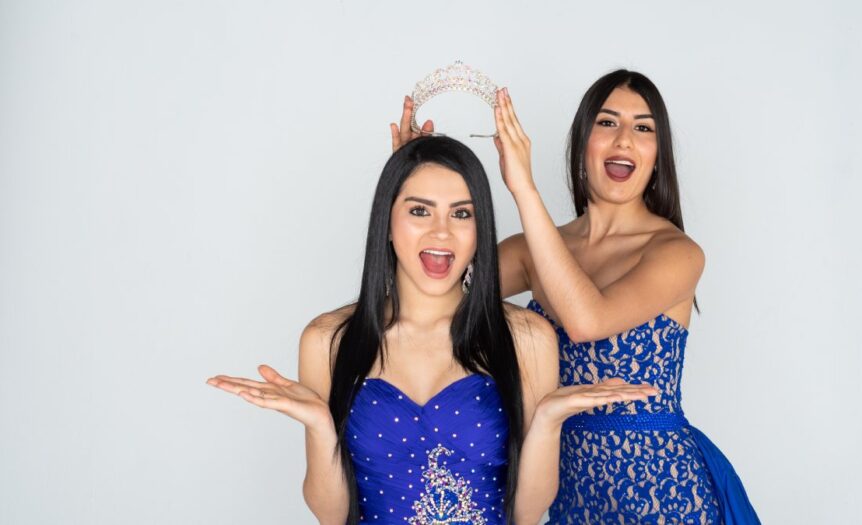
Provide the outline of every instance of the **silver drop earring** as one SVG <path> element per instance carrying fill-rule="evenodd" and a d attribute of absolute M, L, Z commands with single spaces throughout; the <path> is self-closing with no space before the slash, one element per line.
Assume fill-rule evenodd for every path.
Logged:
<path fill-rule="evenodd" d="M 651 189 L 654 190 L 656 189 L 657 179 L 657 166 L 658 165 L 654 166 L 653 175 L 653 181 L 651 185 Z"/>
<path fill-rule="evenodd" d="M 586 179 L 586 172 L 584 167 L 582 163 L 580 167 L 580 171 L 579 175 L 581 179 Z"/>
<path fill-rule="evenodd" d="M 468 264 L 462 283 L 461 289 L 464 294 L 470 294 L 470 288 L 472 284 L 473 270 L 473 264 L 472 262 Z"/>

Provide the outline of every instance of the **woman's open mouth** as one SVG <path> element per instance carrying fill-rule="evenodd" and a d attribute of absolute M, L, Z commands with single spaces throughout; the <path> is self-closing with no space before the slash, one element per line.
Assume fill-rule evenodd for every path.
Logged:
<path fill-rule="evenodd" d="M 617 182 L 624 182 L 630 178 L 635 169 L 635 163 L 629 159 L 622 157 L 611 157 L 604 162 L 605 170 L 608 177 Z"/>
<path fill-rule="evenodd" d="M 448 250 L 442 249 L 424 249 L 419 255 L 423 268 L 427 276 L 437 279 L 442 279 L 448 275 L 455 257 L 454 253 Z"/>

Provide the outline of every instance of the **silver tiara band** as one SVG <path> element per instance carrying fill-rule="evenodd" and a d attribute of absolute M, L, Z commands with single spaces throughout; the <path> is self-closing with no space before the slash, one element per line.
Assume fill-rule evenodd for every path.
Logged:
<path fill-rule="evenodd" d="M 481 99 L 493 108 L 496 104 L 496 94 L 498 87 L 489 77 L 481 72 L 466 65 L 460 60 L 444 68 L 437 69 L 416 84 L 412 95 L 414 106 L 411 118 L 411 128 L 414 132 L 423 133 L 417 123 L 416 116 L 420 107 L 433 97 L 445 92 L 459 91 L 473 94 Z M 470 134 L 470 137 L 495 137 L 496 133 L 490 134 Z M 443 135 L 443 133 L 436 132 L 432 135 Z"/>

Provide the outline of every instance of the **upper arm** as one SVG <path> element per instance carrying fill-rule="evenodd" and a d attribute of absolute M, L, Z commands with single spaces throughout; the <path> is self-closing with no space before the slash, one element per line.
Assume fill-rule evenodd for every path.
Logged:
<path fill-rule="evenodd" d="M 339 327 L 349 315 L 351 309 L 341 309 L 333 312 L 322 314 L 310 322 L 303 331 L 300 339 L 299 352 L 298 378 L 300 383 L 317 393 L 324 401 L 328 401 L 331 385 L 332 363 L 334 363 L 334 347 L 333 340 Z"/>
<path fill-rule="evenodd" d="M 525 259 L 530 255 L 524 234 L 515 234 L 498 244 L 498 257 L 500 269 L 501 292 L 503 297 L 509 297 L 530 290 L 529 276 Z"/>
<path fill-rule="evenodd" d="M 671 239 L 663 240 L 648 248 L 636 266 L 621 278 L 602 289 L 601 293 L 604 299 L 602 308 L 592 314 L 592 333 L 581 333 L 579 339 L 597 340 L 638 325 L 693 297 L 705 263 L 703 251 L 694 241 L 684 236 L 677 236 Z"/>
<path fill-rule="evenodd" d="M 557 337 L 553 328 L 544 318 L 533 312 L 508 305 L 510 309 L 511 325 L 517 353 L 522 385 L 525 433 L 529 430 L 533 415 L 538 404 L 546 395 L 558 388 L 559 382 L 559 363 Z"/>

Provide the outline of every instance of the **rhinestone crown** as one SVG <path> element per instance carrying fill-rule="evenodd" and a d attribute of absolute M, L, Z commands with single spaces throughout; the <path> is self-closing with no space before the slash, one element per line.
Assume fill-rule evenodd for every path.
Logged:
<path fill-rule="evenodd" d="M 488 76 L 458 60 L 447 67 L 437 69 L 416 84 L 412 96 L 414 103 L 413 114 L 411 118 L 411 127 L 414 132 L 421 132 L 416 120 L 416 115 L 420 107 L 429 100 L 440 93 L 455 91 L 467 92 L 479 97 L 490 106 L 494 108 L 498 86 Z M 496 134 L 471 134 L 470 137 L 492 137 Z M 442 135 L 440 132 L 434 135 Z"/>

